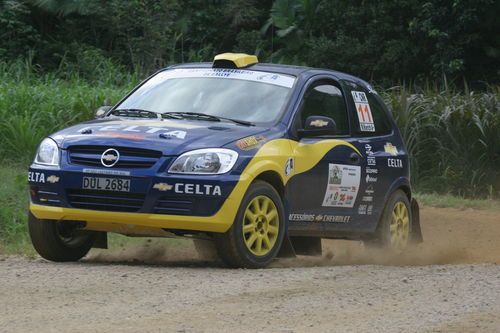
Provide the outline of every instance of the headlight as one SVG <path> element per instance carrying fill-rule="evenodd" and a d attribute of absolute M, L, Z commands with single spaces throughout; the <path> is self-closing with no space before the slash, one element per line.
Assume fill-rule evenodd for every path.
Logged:
<path fill-rule="evenodd" d="M 49 138 L 45 138 L 41 143 L 36 154 L 35 159 L 35 163 L 39 164 L 55 166 L 58 166 L 60 158 L 59 149 L 57 145 L 53 140 Z"/>
<path fill-rule="evenodd" d="M 178 157 L 170 168 L 168 173 L 197 174 L 222 174 L 231 170 L 235 163 L 238 157 L 238 153 L 232 150 L 226 149 L 199 149 L 201 150 L 196 150 L 185 153 Z"/>

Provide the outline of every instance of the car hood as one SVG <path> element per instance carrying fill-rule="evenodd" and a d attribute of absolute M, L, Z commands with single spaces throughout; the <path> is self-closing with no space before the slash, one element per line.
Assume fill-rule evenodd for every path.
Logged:
<path fill-rule="evenodd" d="M 227 122 L 176 120 L 147 120 L 116 118 L 89 121 L 64 129 L 50 136 L 64 149 L 74 145 L 98 145 L 107 146 L 143 148 L 161 151 L 165 155 L 178 155 L 186 151 L 203 148 L 221 147 L 229 143 L 239 139 L 265 132 L 266 128 L 254 126 L 246 126 Z"/>

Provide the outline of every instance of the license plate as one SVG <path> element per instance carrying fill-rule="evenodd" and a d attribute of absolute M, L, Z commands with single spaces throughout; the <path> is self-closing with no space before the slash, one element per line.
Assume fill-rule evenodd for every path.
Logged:
<path fill-rule="evenodd" d="M 89 189 L 111 191 L 115 191 L 130 192 L 130 180 L 128 179 L 113 178 L 95 177 L 83 177 L 83 181 L 82 188 L 85 189 Z"/>

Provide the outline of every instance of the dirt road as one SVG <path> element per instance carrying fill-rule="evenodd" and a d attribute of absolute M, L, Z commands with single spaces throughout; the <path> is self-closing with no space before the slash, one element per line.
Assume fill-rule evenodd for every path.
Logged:
<path fill-rule="evenodd" d="M 92 253 L 81 263 L 57 264 L 38 259 L 15 257 L 0 257 L 0 332 L 232 332 L 236 331 L 253 332 L 403 332 L 500 332 L 500 214 L 486 211 L 445 209 L 424 207 L 422 211 L 422 225 L 425 242 L 403 258 L 389 258 L 365 249 L 358 242 L 324 241 L 325 255 L 321 258 L 303 258 L 276 261 L 269 269 L 253 270 L 232 270 L 221 267 L 218 263 L 196 258 L 193 248 L 188 242 L 184 247 L 166 248 L 153 242 L 141 248 Z"/>

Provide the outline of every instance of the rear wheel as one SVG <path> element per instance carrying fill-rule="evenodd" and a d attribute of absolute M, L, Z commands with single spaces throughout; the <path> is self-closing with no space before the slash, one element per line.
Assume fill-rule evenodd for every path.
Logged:
<path fill-rule="evenodd" d="M 284 208 L 280 197 L 276 190 L 266 182 L 260 181 L 256 181 L 249 188 L 240 206 L 235 220 L 232 226 L 226 233 L 222 234 L 216 235 L 216 243 L 219 256 L 230 266 L 235 267 L 258 268 L 267 265 L 277 254 L 282 243 L 285 229 L 284 218 Z"/>
<path fill-rule="evenodd" d="M 410 205 L 408 198 L 404 192 L 400 190 L 396 190 L 389 198 L 384 209 L 380 222 L 375 243 L 382 246 L 391 252 L 396 254 L 400 254 L 406 251 L 411 242 L 412 228 L 412 217 Z"/>
<path fill-rule="evenodd" d="M 96 236 L 96 232 L 78 230 L 71 221 L 60 222 L 51 220 L 38 219 L 30 212 L 28 221 L 29 233 L 34 247 L 40 256 L 48 260 L 59 262 L 72 261 L 76 261 L 87 255 L 95 240 Z"/>

